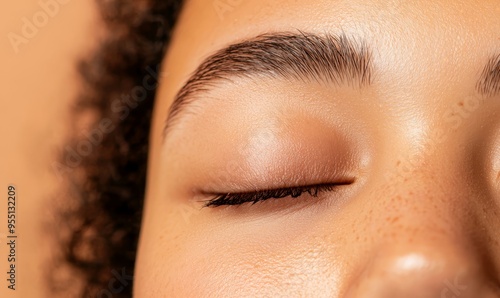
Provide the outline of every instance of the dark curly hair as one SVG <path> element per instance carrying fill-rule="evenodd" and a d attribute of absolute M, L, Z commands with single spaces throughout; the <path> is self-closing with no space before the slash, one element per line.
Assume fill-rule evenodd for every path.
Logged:
<path fill-rule="evenodd" d="M 67 188 L 63 200 L 64 206 L 59 208 L 57 224 L 58 241 L 62 246 L 61 252 L 54 264 L 49 280 L 51 295 L 86 297 L 111 297 L 130 297 L 132 293 L 131 281 L 119 289 L 114 288 L 109 292 L 109 282 L 117 273 L 133 276 L 144 199 L 150 125 L 157 82 L 157 74 L 183 1 L 179 0 L 147 0 L 141 1 L 97 0 L 108 33 L 94 53 L 79 63 L 79 70 L 82 80 L 82 90 L 71 113 L 75 124 L 91 115 L 90 133 L 78 135 L 76 130 L 61 156 L 58 171 L 64 176 Z M 137 101 L 125 100 L 131 96 Z"/>

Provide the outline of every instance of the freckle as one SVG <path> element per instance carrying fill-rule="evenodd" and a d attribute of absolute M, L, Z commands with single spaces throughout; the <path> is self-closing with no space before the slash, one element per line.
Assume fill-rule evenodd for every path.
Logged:
<path fill-rule="evenodd" d="M 402 161 L 398 160 L 396 165 L 398 166 L 402 163 L 400 162 Z"/>
<path fill-rule="evenodd" d="M 461 101 L 457 104 L 460 106 L 464 106 L 464 102 L 462 101 Z"/>

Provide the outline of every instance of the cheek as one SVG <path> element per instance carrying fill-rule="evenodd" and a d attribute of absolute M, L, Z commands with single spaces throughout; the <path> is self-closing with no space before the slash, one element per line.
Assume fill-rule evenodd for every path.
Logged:
<path fill-rule="evenodd" d="M 330 290 L 329 297 L 338 296 L 339 282 L 340 262 L 334 245 L 325 245 L 325 237 L 313 234 L 314 228 L 307 232 L 304 224 L 294 231 L 279 223 L 272 224 L 254 221 L 241 225 L 229 225 L 222 227 L 201 228 L 174 232 L 157 242 L 145 240 L 147 254 L 139 258 L 141 271 L 138 273 L 139 279 L 136 292 L 142 294 L 146 292 L 156 295 L 174 294 L 180 297 L 224 297 L 237 293 L 241 297 L 265 297 L 300 296 L 314 297 L 320 289 L 322 297 L 326 289 Z"/>
<path fill-rule="evenodd" d="M 167 275 L 171 277 L 173 294 L 183 293 L 190 297 L 204 297 L 209 293 L 219 297 L 236 293 L 242 297 L 254 297 L 263 295 L 269 297 L 296 295 L 300 293 L 304 296 L 312 296 L 319 289 L 336 289 L 340 287 L 335 284 L 336 278 L 335 266 L 328 257 L 319 250 L 314 248 L 314 244 L 286 248 L 275 243 L 268 245 L 264 243 L 258 245 L 232 241 L 216 241 L 222 247 L 206 245 L 202 248 L 180 252 L 172 262 L 168 264 Z M 332 293 L 328 296 L 335 296 L 339 293 Z"/>

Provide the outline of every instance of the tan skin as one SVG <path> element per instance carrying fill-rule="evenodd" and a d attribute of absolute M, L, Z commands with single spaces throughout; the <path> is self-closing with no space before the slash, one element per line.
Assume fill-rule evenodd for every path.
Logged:
<path fill-rule="evenodd" d="M 500 297 L 500 102 L 500 94 L 485 96 L 476 90 L 482 70 L 490 57 L 500 51 L 500 7 L 497 0 L 467 1 L 244 1 L 220 18 L 213 7 L 213 1 L 193 0 L 187 2 L 163 65 L 164 73 L 156 103 L 152 129 L 147 192 L 134 287 L 135 297 Z M 370 84 L 360 89 L 346 85 L 264 78 L 252 79 L 238 78 L 218 84 L 177 121 L 163 141 L 162 134 L 169 109 L 178 91 L 205 58 L 226 46 L 269 32 L 297 32 L 344 34 L 365 42 L 372 51 L 373 78 Z M 224 193 L 302 185 L 323 181 L 336 182 L 349 177 L 356 181 L 314 197 L 306 193 L 296 198 L 287 197 L 236 206 L 204 207 L 200 200 L 210 199 L 202 190 Z"/>

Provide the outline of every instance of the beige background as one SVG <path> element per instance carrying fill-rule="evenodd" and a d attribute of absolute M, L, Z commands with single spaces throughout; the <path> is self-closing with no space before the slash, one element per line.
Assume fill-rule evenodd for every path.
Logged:
<path fill-rule="evenodd" d="M 64 141 L 68 117 L 67 113 L 69 104 L 74 98 L 77 88 L 75 69 L 76 58 L 89 52 L 96 39 L 97 17 L 92 1 L 58 0 L 62 3 L 51 0 L 19 0 L 3 2 L 0 12 L 0 62 L 1 68 L 0 89 L 0 297 L 43 297 L 43 283 L 42 274 L 47 274 L 47 268 L 43 266 L 43 261 L 50 248 L 50 241 L 44 234 L 42 223 L 50 214 L 48 207 L 59 181 L 50 166 L 58 146 Z M 6 244 L 7 224 L 6 218 L 7 204 L 7 186 L 11 183 L 17 186 L 17 219 L 16 232 L 18 236 L 17 251 L 17 291 L 7 290 L 7 262 L 8 248 Z M 20 52 L 16 53 L 8 37 L 9 31 L 22 36 L 23 17 L 32 21 L 34 16 L 40 17 L 38 32 L 18 47 Z M 53 12 L 44 25 L 41 13 L 44 11 L 39 2 L 46 3 L 51 2 L 60 9 Z"/>

